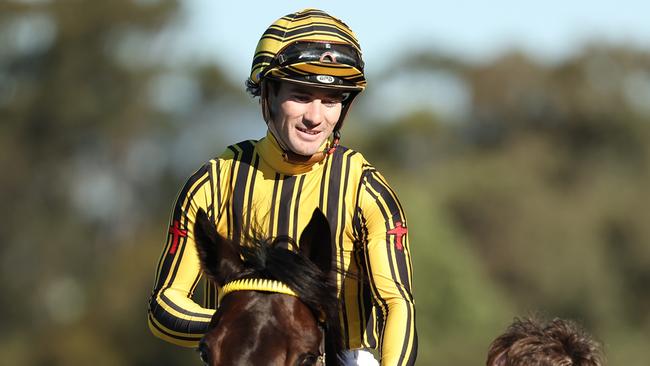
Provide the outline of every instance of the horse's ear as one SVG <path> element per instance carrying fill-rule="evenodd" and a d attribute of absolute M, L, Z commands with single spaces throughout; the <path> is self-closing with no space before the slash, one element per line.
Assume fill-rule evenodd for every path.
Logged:
<path fill-rule="evenodd" d="M 329 272 L 332 267 L 332 257 L 331 234 L 329 223 L 327 219 L 320 209 L 316 207 L 309 222 L 301 234 L 299 242 L 299 250 L 301 254 L 308 258 L 324 272 Z"/>
<path fill-rule="evenodd" d="M 231 241 L 219 235 L 214 224 L 212 223 L 203 209 L 199 209 L 194 227 L 194 235 L 198 254 L 202 270 L 216 283 L 220 286 L 222 286 L 237 273 L 241 271 L 243 264 L 239 254 L 239 249 L 237 245 Z"/>

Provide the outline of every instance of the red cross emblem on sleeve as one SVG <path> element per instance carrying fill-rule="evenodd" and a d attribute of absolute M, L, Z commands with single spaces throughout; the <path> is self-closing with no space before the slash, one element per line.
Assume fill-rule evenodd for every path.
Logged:
<path fill-rule="evenodd" d="M 395 235 L 395 243 L 396 249 L 402 251 L 403 249 L 403 245 L 402 240 L 404 236 L 408 233 L 407 227 L 402 225 L 403 224 L 399 221 L 395 223 L 395 227 L 387 232 L 387 234 L 391 235 Z"/>
<path fill-rule="evenodd" d="M 179 239 L 183 237 L 187 237 L 187 230 L 184 230 L 180 229 L 180 224 L 179 220 L 174 220 L 173 225 L 170 226 L 169 231 L 169 232 L 172 236 L 172 244 L 169 250 L 169 254 L 175 254 L 176 251 L 179 243 Z"/>

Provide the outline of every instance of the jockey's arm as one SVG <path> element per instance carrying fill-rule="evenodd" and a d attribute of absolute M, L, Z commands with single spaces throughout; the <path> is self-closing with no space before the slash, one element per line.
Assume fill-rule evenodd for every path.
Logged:
<path fill-rule="evenodd" d="M 384 318 L 384 327 L 380 330 L 380 343 L 381 365 L 414 365 L 417 352 L 417 334 L 415 326 L 415 308 L 412 293 L 412 271 L 406 220 L 404 212 L 394 192 L 379 173 L 373 169 L 366 173 L 362 185 L 360 202 L 367 231 L 367 247 L 365 253 L 371 288 Z"/>
<path fill-rule="evenodd" d="M 194 226 L 195 216 L 199 208 L 208 211 L 212 190 L 209 183 L 211 179 L 206 179 L 210 173 L 210 165 L 206 164 L 190 178 L 178 196 L 171 218 L 167 239 L 158 264 L 153 292 L 150 299 L 148 311 L 148 325 L 153 334 L 166 341 L 179 345 L 189 347 L 195 347 L 207 329 L 214 310 L 204 308 L 192 300 L 192 296 L 201 276 L 201 271 L 194 240 Z"/>

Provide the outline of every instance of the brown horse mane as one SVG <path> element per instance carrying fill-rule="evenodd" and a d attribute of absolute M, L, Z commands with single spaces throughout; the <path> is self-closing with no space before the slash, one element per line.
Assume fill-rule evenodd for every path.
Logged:
<path fill-rule="evenodd" d="M 298 248 L 295 240 L 287 236 L 280 236 L 272 238 L 265 238 L 256 231 L 250 235 L 243 237 L 239 250 L 244 263 L 244 270 L 228 281 L 250 278 L 266 279 L 278 281 L 284 283 L 296 293 L 301 301 L 310 309 L 325 331 L 325 347 L 328 365 L 339 365 L 343 350 L 343 342 L 339 316 L 336 280 L 333 271 L 325 273 L 301 253 L 287 249 L 287 247 Z"/>

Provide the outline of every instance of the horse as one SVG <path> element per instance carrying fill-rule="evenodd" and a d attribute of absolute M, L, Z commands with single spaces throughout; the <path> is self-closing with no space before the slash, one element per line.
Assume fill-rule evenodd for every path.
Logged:
<path fill-rule="evenodd" d="M 300 236 L 297 252 L 286 248 L 296 247 L 295 241 L 288 237 L 265 238 L 255 233 L 240 240 L 229 240 L 218 233 L 213 223 L 203 210 L 199 210 L 194 228 L 197 251 L 203 272 L 221 288 L 219 305 L 209 324 L 208 329 L 199 343 L 198 351 L 204 364 L 209 366 L 228 365 L 289 365 L 293 366 L 326 365 L 340 365 L 343 350 L 332 248 L 330 226 L 324 214 L 317 208 Z"/>

